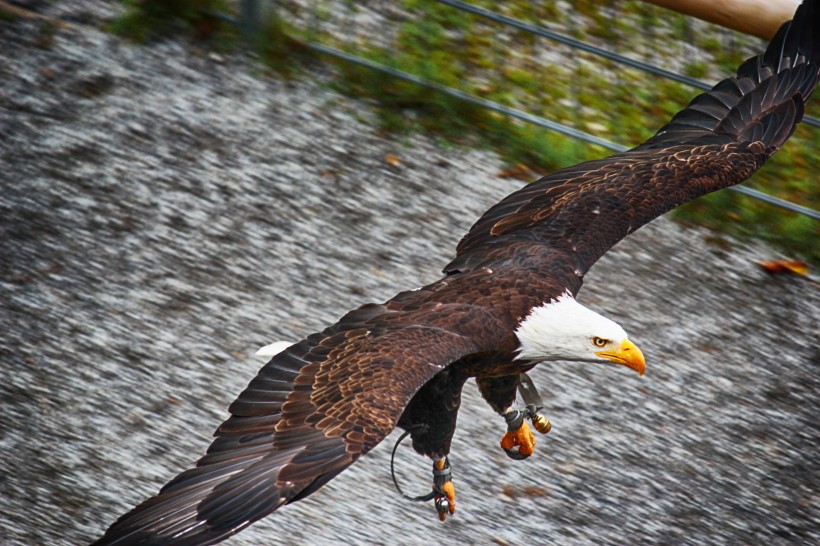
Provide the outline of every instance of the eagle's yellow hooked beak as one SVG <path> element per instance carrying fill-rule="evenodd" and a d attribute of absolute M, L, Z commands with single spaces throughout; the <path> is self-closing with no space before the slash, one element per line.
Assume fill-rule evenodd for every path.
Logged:
<path fill-rule="evenodd" d="M 596 355 L 607 359 L 618 364 L 624 365 L 638 372 L 640 377 L 643 375 L 646 367 L 644 357 L 640 349 L 633 343 L 626 338 L 619 347 L 612 349 L 596 352 Z"/>

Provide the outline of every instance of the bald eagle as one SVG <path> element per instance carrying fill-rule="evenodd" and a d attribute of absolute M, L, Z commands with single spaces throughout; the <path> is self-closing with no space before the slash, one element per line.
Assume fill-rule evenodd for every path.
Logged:
<path fill-rule="evenodd" d="M 652 219 L 694 198 L 743 181 L 753 174 L 790 137 L 820 74 L 820 0 L 805 0 L 791 22 L 783 25 L 764 53 L 743 63 L 734 78 L 726 79 L 698 97 L 646 142 L 626 152 L 563 169 L 512 193 L 486 212 L 462 239 L 442 278 L 417 290 L 402 292 L 382 304 L 367 304 L 346 314 L 337 323 L 276 353 L 230 406 L 231 416 L 217 428 L 215 441 L 194 467 L 180 474 L 153 496 L 116 521 L 96 545 L 156 544 L 201 545 L 218 543 L 282 506 L 309 496 L 378 444 L 398 426 L 410 433 L 414 450 L 433 459 L 434 489 L 441 520 L 455 511 L 455 494 L 447 461 L 464 383 L 474 377 L 484 399 L 509 423 L 501 446 L 523 457 L 532 452 L 533 440 L 526 419 L 545 429 L 539 407 L 527 412 L 512 409 L 518 389 L 525 393 L 526 372 L 542 361 L 561 360 L 621 364 L 643 374 L 644 357 L 621 326 L 576 302 L 585 272 L 614 244 Z"/>

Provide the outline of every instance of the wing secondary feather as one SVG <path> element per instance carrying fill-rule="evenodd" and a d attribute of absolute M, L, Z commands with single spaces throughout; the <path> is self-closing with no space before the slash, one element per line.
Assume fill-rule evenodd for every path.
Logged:
<path fill-rule="evenodd" d="M 287 503 L 302 499 L 329 481 L 391 433 L 408 402 L 422 385 L 452 362 L 476 350 L 476 346 L 469 338 L 436 327 L 404 324 L 386 325 L 380 320 L 386 308 L 373 305 L 351 313 L 338 324 L 295 345 L 274 357 L 230 407 L 231 417 L 220 426 L 206 455 L 191 469 L 179 475 L 157 494 L 118 520 L 96 544 L 191 544 L 215 544 Z"/>

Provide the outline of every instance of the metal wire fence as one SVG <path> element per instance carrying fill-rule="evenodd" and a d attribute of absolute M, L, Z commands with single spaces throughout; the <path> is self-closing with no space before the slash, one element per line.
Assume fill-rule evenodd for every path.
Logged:
<path fill-rule="evenodd" d="M 660 126 L 666 119 L 665 100 L 673 110 L 693 97 L 694 92 L 710 88 L 711 84 L 735 69 L 739 61 L 761 50 L 762 41 L 726 30 L 635 0 L 577 0 L 570 11 L 561 3 L 488 3 L 493 9 L 457 0 L 373 1 L 327 0 L 240 0 L 242 31 L 253 34 L 271 16 L 306 37 L 306 48 L 400 79 L 511 117 L 612 151 L 623 151 L 651 136 L 652 125 L 642 121 L 644 113 L 657 111 Z M 731 190 L 820 221 L 820 211 L 743 186 L 733 186 Z M 623 119 L 617 134 L 611 134 L 603 117 L 616 115 Z M 820 120 L 809 116 L 803 120 L 816 131 Z M 565 95 L 550 91 L 558 87 L 572 90 Z M 612 52 L 609 45 L 630 54 Z M 615 142 L 610 138 L 626 139 L 630 142 Z"/>

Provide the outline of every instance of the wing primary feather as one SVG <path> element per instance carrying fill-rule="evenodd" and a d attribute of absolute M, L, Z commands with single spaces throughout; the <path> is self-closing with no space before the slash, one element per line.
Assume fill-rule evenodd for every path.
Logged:
<path fill-rule="evenodd" d="M 652 219 L 692 199 L 746 180 L 789 138 L 803 114 L 803 106 L 815 88 L 820 70 L 820 1 L 806 0 L 798 9 L 793 20 L 782 25 L 765 52 L 742 63 L 735 77 L 725 79 L 695 99 L 650 139 L 631 150 L 603 159 L 583 163 L 547 176 L 505 198 L 482 215 L 456 247 L 456 257 L 443 269 L 448 275 L 462 274 L 522 255 L 551 256 L 552 261 L 562 254 L 577 265 L 576 274 L 581 276 L 614 244 Z M 544 247 L 542 251 L 533 250 L 534 246 Z"/>

